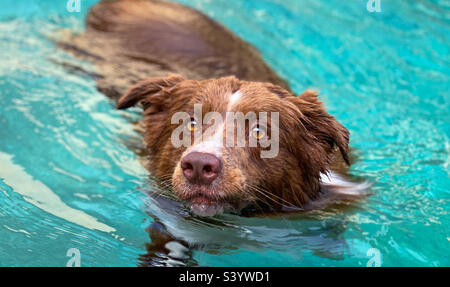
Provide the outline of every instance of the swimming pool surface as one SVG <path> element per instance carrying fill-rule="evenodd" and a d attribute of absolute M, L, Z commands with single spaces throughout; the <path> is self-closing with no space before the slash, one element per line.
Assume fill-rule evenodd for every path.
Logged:
<path fill-rule="evenodd" d="M 215 245 L 192 251 L 194 263 L 204 266 L 450 266 L 450 82 L 450 3 L 445 0 L 425 0 L 419 1 L 381 0 L 381 13 L 368 13 L 365 0 L 269 0 L 247 1 L 212 0 L 182 0 L 178 2 L 197 8 L 226 26 L 259 49 L 265 59 L 282 77 L 286 78 L 297 93 L 309 88 L 319 89 L 329 112 L 337 117 L 351 132 L 351 145 L 358 159 L 351 169 L 351 174 L 372 181 L 374 195 L 348 210 L 333 209 L 285 218 L 244 218 L 228 215 L 218 219 L 222 224 L 184 221 L 157 208 L 144 193 L 150 188 L 147 173 L 133 149 L 141 141 L 129 123 L 138 113 L 114 111 L 114 104 L 96 90 L 94 80 L 79 70 L 65 68 L 59 63 L 69 63 L 91 69 L 90 64 L 76 59 L 60 50 L 49 40 L 64 28 L 82 31 L 88 8 L 97 1 L 82 0 L 81 13 L 68 13 L 65 1 L 2 0 L 0 4 L 0 266 L 67 266 L 67 249 L 76 248 L 81 252 L 81 266 L 136 266 L 150 239 L 145 229 L 153 220 L 147 212 L 159 215 L 186 237 L 193 232 L 213 241 Z"/>

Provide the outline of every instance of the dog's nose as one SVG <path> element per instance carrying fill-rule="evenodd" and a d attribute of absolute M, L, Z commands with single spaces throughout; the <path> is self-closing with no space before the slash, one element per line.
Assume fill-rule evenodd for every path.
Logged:
<path fill-rule="evenodd" d="M 222 168 L 222 164 L 220 159 L 213 155 L 208 153 L 195 152 L 191 152 L 181 159 L 181 167 L 184 175 L 187 180 L 192 183 L 203 184 L 208 185 L 212 183 L 218 176 Z"/>

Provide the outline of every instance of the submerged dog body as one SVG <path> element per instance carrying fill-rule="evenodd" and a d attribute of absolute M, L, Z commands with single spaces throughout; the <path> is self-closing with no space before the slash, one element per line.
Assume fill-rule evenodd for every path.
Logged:
<path fill-rule="evenodd" d="M 154 0 L 104 0 L 93 6 L 86 19 L 86 31 L 80 35 L 72 35 L 63 41 L 58 41 L 60 47 L 94 63 L 98 89 L 109 97 L 117 99 L 125 93 L 131 85 L 146 78 L 166 76 L 170 73 L 177 73 L 194 80 L 202 80 L 233 75 L 243 80 L 265 82 L 270 82 L 289 89 L 288 84 L 277 75 L 261 58 L 257 50 L 224 27 L 197 11 L 179 4 L 166 1 Z"/>
<path fill-rule="evenodd" d="M 112 98 L 124 94 L 116 105 L 121 110 L 139 104 L 143 107 L 145 139 L 150 157 L 149 168 L 152 174 L 171 184 L 178 198 L 187 203 L 195 214 L 209 216 L 228 210 L 239 211 L 244 208 L 265 211 L 285 211 L 302 210 L 326 197 L 325 191 L 351 198 L 354 194 L 324 187 L 333 185 L 334 173 L 327 179 L 330 167 L 338 163 L 348 163 L 349 132 L 326 112 L 316 93 L 307 91 L 297 97 L 291 93 L 287 84 L 268 67 L 253 48 L 224 28 L 198 12 L 177 4 L 151 0 L 112 0 L 99 2 L 88 15 L 86 34 L 70 39 L 71 43 L 61 45 L 91 59 L 100 73 L 97 81 L 99 89 Z M 243 146 L 229 146 L 224 143 L 230 131 L 228 125 L 204 121 L 210 111 L 220 114 L 226 123 L 231 113 L 254 114 L 258 116 L 244 119 L 244 133 L 235 137 L 232 128 L 233 142 L 243 140 Z M 200 141 L 191 138 L 186 146 L 174 146 L 174 132 L 180 129 L 192 135 L 200 134 Z M 174 125 L 174 117 L 181 112 L 190 116 L 188 120 Z M 262 153 L 272 148 L 276 143 L 276 156 L 262 157 Z M 267 113 L 271 117 L 261 118 L 261 113 Z M 254 146 L 248 145 L 253 139 L 258 143 Z M 200 113 L 195 113 L 196 106 L 200 106 Z"/>

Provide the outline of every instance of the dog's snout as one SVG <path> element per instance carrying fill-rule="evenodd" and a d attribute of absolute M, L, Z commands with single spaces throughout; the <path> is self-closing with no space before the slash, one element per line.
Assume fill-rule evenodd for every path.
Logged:
<path fill-rule="evenodd" d="M 193 183 L 209 185 L 217 178 L 222 168 L 221 160 L 214 155 L 207 153 L 195 152 L 191 152 L 182 158 L 181 163 L 181 168 L 185 177 L 189 182 Z"/>

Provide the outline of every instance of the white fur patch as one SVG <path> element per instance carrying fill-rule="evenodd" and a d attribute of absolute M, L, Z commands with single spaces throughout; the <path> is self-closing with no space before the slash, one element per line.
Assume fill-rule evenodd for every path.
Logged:
<path fill-rule="evenodd" d="M 191 147 L 186 150 L 185 154 L 187 154 L 191 152 L 197 152 L 210 153 L 220 158 L 222 154 L 224 125 L 221 125 L 212 136 Z"/>
<path fill-rule="evenodd" d="M 193 146 L 186 151 L 185 154 L 192 152 L 201 152 L 214 154 L 219 158 L 222 154 L 223 143 L 224 127 L 223 123 L 215 132 L 211 137 L 205 139 L 201 142 Z M 242 96 L 242 94 L 240 91 L 236 91 L 236 92 L 230 95 L 227 110 L 228 111 L 232 110 L 233 105 L 237 103 Z M 224 121 L 225 123 L 227 119 L 225 117 Z"/>
<path fill-rule="evenodd" d="M 230 99 L 228 105 L 227 110 L 230 111 L 233 105 L 242 97 L 242 94 L 239 90 L 237 91 L 230 96 Z"/>
<path fill-rule="evenodd" d="M 353 195 L 361 195 L 366 194 L 372 185 L 372 184 L 367 181 L 359 182 L 353 182 L 346 179 L 333 171 L 329 170 L 326 174 L 322 173 L 320 178 L 321 184 L 326 185 L 338 187 L 338 193 L 342 194 Z"/>
<path fill-rule="evenodd" d="M 232 104 L 236 102 L 236 101 L 242 97 L 242 94 L 239 90 L 237 91 L 231 95 L 230 99 L 230 103 Z"/>

